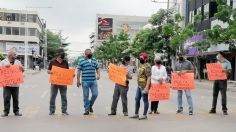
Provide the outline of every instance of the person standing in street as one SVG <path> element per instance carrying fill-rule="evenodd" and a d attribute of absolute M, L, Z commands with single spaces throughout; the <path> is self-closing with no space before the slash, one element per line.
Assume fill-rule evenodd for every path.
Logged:
<path fill-rule="evenodd" d="M 148 92 L 150 88 L 151 78 L 151 67 L 148 63 L 149 55 L 145 53 L 141 53 L 139 56 L 141 66 L 140 67 L 138 71 L 138 87 L 136 91 L 135 102 L 135 115 L 130 117 L 132 119 L 138 119 L 140 120 L 147 119 L 147 114 L 149 106 L 148 97 Z M 141 98 L 143 98 L 144 105 L 144 109 L 143 116 L 139 117 L 139 113 L 140 103 Z"/>
<path fill-rule="evenodd" d="M 182 52 L 178 54 L 178 60 L 175 65 L 174 70 L 174 72 L 179 74 L 180 75 L 186 73 L 194 73 L 194 69 L 192 63 L 186 59 L 185 53 L 183 52 Z M 193 105 L 192 101 L 191 90 L 178 90 L 178 108 L 177 113 L 183 113 L 183 105 L 182 107 L 183 103 L 182 98 L 183 91 L 184 91 L 186 96 L 189 107 L 189 115 L 193 115 Z"/>
<path fill-rule="evenodd" d="M 162 57 L 156 56 L 154 60 L 155 61 L 155 65 L 153 67 L 152 65 L 151 78 L 151 84 L 161 84 L 165 82 L 166 82 L 167 78 L 167 74 L 166 67 L 162 65 L 161 58 Z M 152 101 L 151 104 L 151 110 L 149 114 L 153 114 L 152 113 L 156 114 L 160 114 L 157 109 L 158 109 L 159 101 Z"/>
<path fill-rule="evenodd" d="M 83 96 L 85 112 L 84 115 L 89 115 L 90 112 L 93 113 L 93 106 L 98 95 L 98 89 L 97 80 L 101 79 L 100 78 L 100 72 L 99 67 L 95 58 L 92 57 L 92 52 L 90 49 L 86 49 L 85 52 L 85 57 L 79 60 L 79 63 L 77 69 L 78 69 L 77 80 L 77 84 L 78 88 L 81 84 L 81 79 L 82 81 L 83 95 Z M 89 99 L 89 90 L 91 90 L 92 95 L 91 99 Z M 81 78 L 82 76 L 82 79 Z"/>
<path fill-rule="evenodd" d="M 22 116 L 22 115 L 19 111 L 19 85 L 15 84 L 17 85 L 7 86 L 3 87 L 3 91 L 4 105 L 4 114 L 3 112 L 2 117 L 6 117 L 8 116 L 10 111 L 10 107 L 11 97 L 13 98 L 13 111 L 16 117 L 17 116 Z M 0 62 L 0 66 L 10 67 L 12 65 L 19 65 L 22 72 L 24 72 L 24 70 L 20 61 L 16 59 L 16 52 L 14 51 L 9 51 L 6 59 L 5 59 Z"/>
<path fill-rule="evenodd" d="M 217 80 L 214 82 L 213 91 L 213 96 L 212 107 L 209 113 L 211 114 L 215 114 L 216 112 L 217 101 L 219 92 L 221 93 L 222 99 L 222 110 L 224 115 L 228 115 L 227 102 L 227 79 L 225 80 Z M 223 72 L 225 72 L 228 78 L 230 77 L 231 69 L 232 71 L 231 63 L 225 58 L 225 54 L 223 52 L 219 52 L 216 57 L 219 64 L 220 63 L 222 65 L 223 69 L 222 73 Z"/>
<path fill-rule="evenodd" d="M 117 105 L 120 97 L 120 95 L 122 100 L 123 112 L 124 116 L 128 116 L 128 106 L 127 95 L 129 88 L 129 83 L 128 79 L 132 79 L 132 75 L 133 71 L 130 65 L 129 66 L 130 62 L 130 56 L 124 56 L 122 60 L 122 65 L 119 67 L 124 67 L 126 70 L 128 74 L 127 75 L 127 85 L 125 86 L 123 86 L 119 84 L 115 84 L 115 87 L 113 95 L 113 99 L 111 107 L 111 113 L 107 115 L 110 115 L 108 116 L 116 115 Z"/>
<path fill-rule="evenodd" d="M 56 107 L 55 102 L 58 91 L 60 91 L 61 97 L 61 101 L 62 107 L 61 105 L 62 115 L 69 115 L 69 113 L 67 111 L 67 86 L 61 85 L 51 84 L 51 89 L 50 100 L 50 104 L 49 111 L 50 109 L 49 115 L 54 115 L 55 113 Z M 60 68 L 69 69 L 68 61 L 65 58 L 65 53 L 63 49 L 58 49 L 55 59 L 50 62 L 48 70 L 48 74 L 53 74 L 52 70 L 51 72 L 53 66 L 60 67 Z"/>

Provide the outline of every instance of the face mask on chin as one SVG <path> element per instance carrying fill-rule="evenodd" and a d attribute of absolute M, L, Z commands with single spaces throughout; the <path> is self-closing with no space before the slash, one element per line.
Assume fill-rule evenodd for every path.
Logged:
<path fill-rule="evenodd" d="M 179 57 L 179 61 L 184 61 L 184 57 Z"/>

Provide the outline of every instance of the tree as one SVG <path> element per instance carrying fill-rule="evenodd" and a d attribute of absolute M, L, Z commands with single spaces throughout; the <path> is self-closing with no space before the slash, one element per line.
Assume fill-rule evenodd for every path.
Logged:
<path fill-rule="evenodd" d="M 3 53 L 2 55 L 0 52 L 0 61 L 4 59 Z"/>
<path fill-rule="evenodd" d="M 47 32 L 47 41 L 48 43 L 47 48 L 48 60 L 50 60 L 54 58 L 57 50 L 60 48 L 63 48 L 62 43 L 66 40 L 61 36 L 60 32 L 59 34 L 52 32 L 49 30 Z"/>
<path fill-rule="evenodd" d="M 125 33 L 122 32 L 117 35 L 112 36 L 107 40 L 103 41 L 101 45 L 95 49 L 95 53 L 94 53 L 96 58 L 100 60 L 108 60 L 114 63 L 117 63 L 121 58 L 123 54 L 123 51 L 127 49 L 129 46 L 129 35 Z"/>

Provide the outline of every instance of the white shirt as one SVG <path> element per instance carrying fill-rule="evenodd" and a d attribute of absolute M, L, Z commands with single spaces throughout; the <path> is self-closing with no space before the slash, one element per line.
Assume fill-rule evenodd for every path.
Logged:
<path fill-rule="evenodd" d="M 8 58 L 5 59 L 1 61 L 0 62 L 0 66 L 4 66 L 11 65 L 10 60 L 9 62 Z M 14 63 L 14 65 L 18 65 L 22 66 L 21 62 L 19 60 L 15 60 Z M 12 86 L 10 87 L 19 87 L 19 85 L 17 84 Z"/>
<path fill-rule="evenodd" d="M 163 78 L 163 82 L 164 81 L 168 78 L 167 77 L 166 67 L 162 65 L 160 66 L 160 70 L 157 65 L 155 65 L 153 66 L 152 67 L 151 82 L 151 84 L 158 83 L 159 83 L 159 79 L 162 78 Z"/>

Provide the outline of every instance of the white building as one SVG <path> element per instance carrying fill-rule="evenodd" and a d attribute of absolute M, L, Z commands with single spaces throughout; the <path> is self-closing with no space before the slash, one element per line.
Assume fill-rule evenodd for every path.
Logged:
<path fill-rule="evenodd" d="M 42 22 L 42 18 L 41 20 L 36 12 L 32 11 L 18 10 L 0 9 L 0 52 L 6 55 L 9 50 L 14 50 L 18 53 L 18 57 L 22 62 L 22 64 L 24 64 L 25 46 L 27 47 L 27 59 L 25 60 L 28 60 L 27 67 L 32 67 L 32 65 L 33 61 L 38 60 L 37 58 L 43 57 L 44 51 L 45 53 L 46 48 L 42 48 L 46 45 L 44 45 L 44 40 L 45 40 L 43 32 L 45 28 L 45 22 Z"/>
<path fill-rule="evenodd" d="M 148 22 L 149 17 L 137 16 L 129 16 L 119 15 L 101 14 L 97 14 L 96 17 L 96 28 L 94 33 L 91 33 L 90 37 L 89 35 L 91 42 L 91 48 L 95 48 L 101 44 L 101 42 L 105 40 L 111 35 L 115 35 L 120 33 L 121 32 L 125 32 L 129 34 L 131 38 L 135 36 L 135 34 L 143 28 L 143 26 L 147 24 Z"/>

